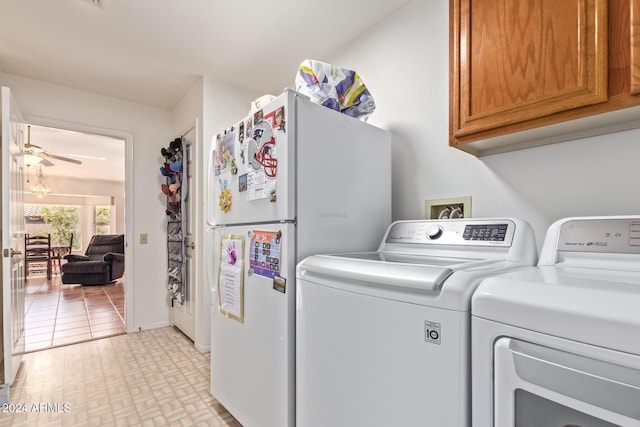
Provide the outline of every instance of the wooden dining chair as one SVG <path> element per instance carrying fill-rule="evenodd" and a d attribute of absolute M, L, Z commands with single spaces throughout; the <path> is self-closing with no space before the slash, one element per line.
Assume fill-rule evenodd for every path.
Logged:
<path fill-rule="evenodd" d="M 71 233 L 68 246 L 64 246 L 54 247 L 52 250 L 52 256 L 53 262 L 57 263 L 58 268 L 58 272 L 61 273 L 61 260 L 66 255 L 70 254 L 72 250 L 73 240 L 73 233 Z"/>
<path fill-rule="evenodd" d="M 30 269 L 30 264 L 35 263 L 41 264 L 46 263 L 46 271 L 47 279 L 51 279 L 52 273 L 52 263 L 51 242 L 51 238 L 50 234 L 44 235 L 37 235 L 25 234 L 25 255 L 24 259 L 25 267 L 25 277 L 28 277 Z"/>

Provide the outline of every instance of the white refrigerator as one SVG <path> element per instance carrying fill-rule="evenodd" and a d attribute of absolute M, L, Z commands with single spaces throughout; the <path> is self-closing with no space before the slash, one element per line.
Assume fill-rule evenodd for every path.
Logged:
<path fill-rule="evenodd" d="M 208 281 L 212 303 L 211 392 L 244 427 L 293 427 L 295 423 L 295 335 L 296 322 L 295 267 L 299 261 L 313 254 L 375 250 L 391 220 L 391 138 L 387 131 L 311 102 L 301 94 L 288 90 L 260 110 L 231 125 L 215 138 L 209 160 L 207 213 Z"/>

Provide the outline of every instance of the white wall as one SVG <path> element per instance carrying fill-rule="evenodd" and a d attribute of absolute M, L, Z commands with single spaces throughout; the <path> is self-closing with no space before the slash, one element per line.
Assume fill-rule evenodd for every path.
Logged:
<path fill-rule="evenodd" d="M 216 82 L 208 77 L 202 77 L 185 95 L 172 112 L 174 135 L 178 135 L 187 130 L 197 121 L 198 140 L 193 146 L 194 160 L 192 172 L 195 176 L 193 188 L 189 189 L 192 206 L 195 211 L 195 220 L 194 229 L 196 230 L 194 258 L 196 268 L 195 289 L 197 304 L 195 311 L 196 323 L 194 344 L 199 351 L 209 351 L 211 342 L 210 329 L 210 318 L 211 302 L 206 274 L 207 263 L 210 266 L 215 256 L 219 256 L 210 245 L 205 243 L 206 217 L 205 205 L 208 192 L 206 180 L 208 157 L 211 145 L 211 140 L 217 133 L 241 118 L 248 112 L 250 101 L 257 98 L 257 94 L 245 89 Z"/>
<path fill-rule="evenodd" d="M 166 261 L 165 197 L 160 190 L 161 180 L 159 157 L 160 150 L 171 135 L 171 111 L 164 110 L 7 74 L 1 74 L 0 83 L 11 88 L 23 115 L 54 121 L 111 130 L 117 133 L 133 134 L 133 176 L 127 176 L 128 187 L 133 181 L 131 198 L 132 202 L 131 212 L 126 212 L 128 224 L 132 226 L 126 250 L 135 262 L 126 266 L 127 300 L 127 322 L 129 331 L 169 325 L 169 308 L 166 287 L 166 268 L 162 267 Z M 140 233 L 148 233 L 148 245 L 140 245 L 138 237 Z M 162 265 L 157 260 L 165 260 Z"/>
<path fill-rule="evenodd" d="M 168 325 L 170 321 L 169 299 L 166 289 L 166 229 L 165 198 L 159 187 L 164 182 L 158 170 L 162 162 L 161 149 L 198 119 L 200 140 L 196 148 L 196 158 L 200 159 L 197 182 L 202 186 L 211 138 L 222 129 L 247 114 L 251 101 L 263 94 L 237 87 L 218 83 L 209 78 L 199 80 L 172 112 L 8 74 L 0 74 L 0 84 L 10 87 L 24 115 L 48 122 L 68 123 L 134 134 L 133 155 L 133 175 L 126 178 L 133 181 L 133 204 L 132 213 L 133 231 L 126 251 L 132 251 L 135 265 L 127 268 L 126 282 L 132 285 L 133 292 L 127 293 L 127 307 L 132 301 L 129 332 Z M 197 284 L 201 293 L 201 313 L 209 311 L 210 301 L 204 277 L 203 257 L 210 258 L 216 254 L 204 254 L 203 234 L 204 230 L 204 189 L 196 188 L 196 208 L 199 213 L 196 238 L 198 271 Z M 196 343 L 202 351 L 210 345 L 208 316 L 196 335 Z M 140 246 L 138 236 L 142 233 L 148 233 L 148 244 Z"/>
<path fill-rule="evenodd" d="M 640 214 L 640 198 L 636 189 L 640 176 L 637 160 L 640 156 L 640 129 L 509 153 L 477 158 L 448 146 L 448 2 L 440 0 L 416 0 L 329 58 L 314 58 L 357 70 L 375 97 L 377 108 L 369 122 L 392 131 L 393 138 L 393 219 L 423 218 L 424 200 L 472 195 L 473 217 L 514 216 L 528 220 L 535 227 L 539 246 L 549 224 L 557 218 L 573 215 Z M 128 247 L 135 257 L 134 273 L 126 278 L 135 285 L 133 330 L 162 326 L 169 323 L 169 309 L 166 288 L 166 239 L 164 197 L 160 190 L 160 150 L 195 117 L 200 117 L 198 153 L 200 175 L 204 174 L 212 137 L 247 113 L 250 101 L 264 94 L 218 83 L 205 75 L 172 112 L 5 74 L 0 74 L 0 83 L 11 88 L 24 114 L 132 133 L 134 138 L 133 210 L 133 235 Z M 217 255 L 206 251 L 200 238 L 196 243 L 200 268 L 198 279 L 199 286 L 205 286 L 203 261 Z M 138 244 L 139 233 L 149 234 L 149 245 Z M 204 232 L 205 217 L 198 218 L 199 234 Z M 201 213 L 205 207 L 202 196 L 197 203 Z M 204 175 L 197 181 L 204 184 Z"/>
<path fill-rule="evenodd" d="M 79 253 L 84 253 L 95 231 L 94 216 L 94 209 L 96 205 L 109 205 L 113 203 L 110 234 L 125 234 L 125 218 L 124 214 L 125 198 L 125 187 L 124 182 L 107 180 L 91 180 L 58 176 L 44 175 L 44 181 L 53 191 L 44 199 L 38 199 L 33 195 L 28 193 L 24 194 L 24 202 L 35 204 L 62 204 L 82 206 L 85 218 L 82 222 L 83 226 L 81 236 L 83 241 L 78 241 L 78 236 L 74 236 L 74 242 L 80 245 Z M 32 174 L 31 181 L 33 186 L 34 179 Z"/>
<path fill-rule="evenodd" d="M 211 146 L 212 139 L 219 133 L 242 119 L 249 114 L 251 101 L 265 94 L 253 91 L 236 86 L 220 83 L 209 77 L 205 77 L 204 82 L 204 108 L 203 145 L 206 153 L 208 153 Z M 206 161 L 209 159 L 202 159 Z"/>
<path fill-rule="evenodd" d="M 473 217 L 514 216 L 527 220 L 535 229 L 539 247 L 549 224 L 560 217 L 581 215 L 640 214 L 640 199 L 637 188 L 640 177 L 640 130 L 634 130 L 497 155 L 477 158 L 448 146 L 448 2 L 440 0 L 416 0 L 325 61 L 356 70 L 372 93 L 378 107 L 370 119 L 371 123 L 390 130 L 393 134 L 393 218 L 398 219 L 424 218 L 424 200 L 472 195 Z"/>

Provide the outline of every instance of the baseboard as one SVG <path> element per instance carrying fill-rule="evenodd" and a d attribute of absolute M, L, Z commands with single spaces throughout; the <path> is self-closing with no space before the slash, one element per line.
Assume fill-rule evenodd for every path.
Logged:
<path fill-rule="evenodd" d="M 204 346 L 194 342 L 194 348 L 200 352 L 201 353 L 206 353 L 211 351 L 211 347 L 210 345 Z"/>
<path fill-rule="evenodd" d="M 165 322 L 151 323 L 153 324 L 140 325 L 131 329 L 127 329 L 127 333 L 129 333 L 140 332 L 144 330 L 155 329 L 164 327 L 171 326 L 170 322 L 168 321 L 163 321 Z"/>

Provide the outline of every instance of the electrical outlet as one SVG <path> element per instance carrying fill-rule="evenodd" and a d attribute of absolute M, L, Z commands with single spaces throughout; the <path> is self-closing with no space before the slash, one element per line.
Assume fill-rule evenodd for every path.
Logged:
<path fill-rule="evenodd" d="M 139 238 L 140 244 L 148 244 L 148 234 L 146 233 L 141 233 L 140 236 L 140 240 Z"/>
<path fill-rule="evenodd" d="M 460 197 L 430 200 L 425 200 L 425 219 L 446 219 L 467 218 L 471 217 L 471 196 L 462 196 Z"/>

